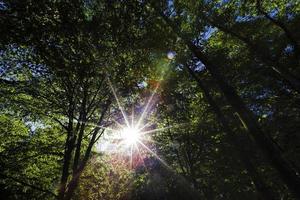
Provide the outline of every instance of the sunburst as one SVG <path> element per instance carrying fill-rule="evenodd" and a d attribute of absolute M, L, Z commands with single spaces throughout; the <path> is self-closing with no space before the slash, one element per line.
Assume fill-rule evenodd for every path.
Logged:
<path fill-rule="evenodd" d="M 130 162 L 132 165 L 133 156 L 138 157 L 141 161 L 143 156 L 148 153 L 152 155 L 161 162 L 168 167 L 169 167 L 164 160 L 157 155 L 154 148 L 157 143 L 153 140 L 151 136 L 155 133 L 167 129 L 171 128 L 171 126 L 160 128 L 152 128 L 157 126 L 150 122 L 152 121 L 148 119 L 153 112 L 151 112 L 151 108 L 155 102 L 154 98 L 160 85 L 160 81 L 165 77 L 166 69 L 161 71 L 161 77 L 155 81 L 155 87 L 151 95 L 146 102 L 142 112 L 138 113 L 136 118 L 133 108 L 131 115 L 127 115 L 124 108 L 122 107 L 121 102 L 117 95 L 116 91 L 112 83 L 109 78 L 109 75 L 107 75 L 107 80 L 111 90 L 115 98 L 118 108 L 119 109 L 123 119 L 123 123 L 118 120 L 112 120 L 115 124 L 115 126 L 111 126 L 107 128 L 101 127 L 106 130 L 106 135 L 110 136 L 105 140 L 108 141 L 111 148 L 107 151 L 127 156 L 130 155 Z M 163 60 L 162 66 L 165 67 L 169 62 L 175 58 L 176 54 L 174 51 L 169 51 L 167 54 L 168 61 Z M 147 83 L 142 85 L 148 85 Z"/>
<path fill-rule="evenodd" d="M 158 83 L 147 101 L 140 115 L 135 120 L 134 112 L 133 108 L 130 116 L 127 116 L 125 111 L 121 105 L 120 101 L 112 84 L 108 78 L 109 85 L 114 96 L 124 122 L 123 124 L 117 121 L 112 120 L 115 122 L 117 128 L 108 128 L 106 129 L 110 136 L 109 140 L 115 150 L 111 151 L 118 154 L 122 154 L 129 157 L 131 168 L 133 163 L 133 157 L 138 156 L 140 160 L 143 160 L 142 156 L 147 156 L 140 153 L 142 152 L 146 152 L 154 157 L 167 166 L 166 162 L 155 153 L 154 150 L 151 150 L 150 143 L 154 143 L 152 139 L 151 140 L 151 135 L 156 132 L 161 131 L 170 127 L 151 129 L 154 125 L 150 122 L 145 122 L 149 116 L 151 107 L 154 103 L 154 97 L 159 87 Z"/>
<path fill-rule="evenodd" d="M 121 137 L 123 141 L 124 139 L 124 143 L 129 146 L 133 145 L 134 144 L 138 143 L 139 140 L 141 140 L 141 135 L 138 129 L 134 127 L 125 127 L 125 128 L 121 130 Z"/>

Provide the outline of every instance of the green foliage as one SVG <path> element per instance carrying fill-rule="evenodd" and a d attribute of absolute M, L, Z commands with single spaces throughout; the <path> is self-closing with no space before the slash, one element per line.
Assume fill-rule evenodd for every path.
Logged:
<path fill-rule="evenodd" d="M 32 132 L 25 124 L 25 123 L 14 117 L 2 114 L 0 117 L 1 131 L 1 148 L 0 153 L 1 161 L 1 193 L 6 195 L 6 199 L 38 199 L 42 198 L 47 199 L 53 199 L 53 195 L 56 188 L 56 182 L 60 172 L 59 160 L 62 154 L 61 147 L 64 138 L 59 133 L 60 129 L 54 127 L 50 129 L 46 127 L 37 129 Z"/>
<path fill-rule="evenodd" d="M 130 193 L 132 189 L 132 181 L 133 181 L 131 172 L 126 168 L 128 168 L 127 164 L 121 161 L 115 160 L 112 158 L 108 158 L 105 156 L 96 154 L 90 161 L 82 175 L 81 179 L 80 184 L 75 194 L 74 199 L 83 199 L 92 200 L 96 199 L 117 200 L 125 199 L 130 197 Z"/>
<path fill-rule="evenodd" d="M 293 169 L 299 172 L 299 135 L 300 109 L 299 105 L 300 67 L 300 2 L 290 0 L 255 1 L 235 0 L 223 0 L 125 1 L 95 0 L 55 1 L 9 0 L 0 2 L 0 196 L 6 199 L 53 199 L 68 200 L 68 195 L 76 199 L 239 199 L 254 199 L 261 198 L 256 180 L 262 180 L 265 191 L 269 190 L 279 199 L 293 199 L 283 180 L 265 158 L 252 138 L 247 135 L 247 125 L 234 109 L 234 105 L 223 96 L 224 89 L 220 89 L 215 77 L 206 71 L 207 67 L 191 51 L 191 45 L 185 46 L 190 40 L 217 69 L 257 119 L 258 124 L 287 160 L 291 161 Z M 153 127 L 163 129 L 151 135 L 155 152 L 167 162 L 168 168 L 152 157 L 145 158 L 145 166 L 139 166 L 133 176 L 124 163 L 113 160 L 113 156 L 95 153 L 94 145 L 102 135 L 103 127 L 114 126 L 115 121 L 123 123 L 118 106 L 111 91 L 114 87 L 126 114 L 146 101 L 145 97 L 159 85 L 156 102 L 150 106 L 157 115 L 146 120 L 154 123 Z M 208 94 L 226 120 L 232 138 L 216 114 Z M 244 165 L 245 157 L 254 167 L 255 175 Z M 170 50 L 176 53 L 175 59 L 167 59 L 166 55 Z M 190 74 L 186 70 L 188 66 L 191 70 Z M 240 149 L 237 144 L 245 148 Z"/>

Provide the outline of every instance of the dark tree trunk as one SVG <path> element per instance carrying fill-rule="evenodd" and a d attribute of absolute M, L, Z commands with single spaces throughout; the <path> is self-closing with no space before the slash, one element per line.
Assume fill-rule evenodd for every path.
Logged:
<path fill-rule="evenodd" d="M 256 3 L 256 7 L 259 14 L 263 14 L 262 15 L 276 26 L 280 28 L 284 33 L 286 37 L 290 42 L 294 48 L 295 52 L 295 56 L 299 64 L 299 60 L 298 60 L 300 55 L 299 48 L 299 46 L 296 39 L 294 38 L 292 33 L 283 22 L 279 21 L 279 20 L 272 17 L 271 15 L 264 11 L 264 10 L 262 7 L 261 0 L 257 0 Z"/>
<path fill-rule="evenodd" d="M 292 88 L 299 93 L 300 93 L 300 82 L 299 78 L 294 75 L 288 70 L 284 68 L 279 66 L 278 64 L 273 62 L 273 61 L 270 57 L 266 55 L 266 53 L 261 50 L 247 38 L 244 37 L 236 33 L 229 28 L 225 27 L 214 22 L 206 18 L 204 18 L 208 20 L 211 25 L 219 29 L 225 33 L 226 33 L 235 37 L 246 44 L 253 55 L 259 59 L 268 66 L 267 68 L 273 72 L 275 77 L 275 78 L 280 79 L 286 82 Z"/>
<path fill-rule="evenodd" d="M 80 115 L 78 125 L 80 124 L 80 126 L 77 140 L 76 144 L 76 148 L 74 157 L 73 168 L 73 176 L 75 171 L 76 173 L 78 165 L 80 159 L 81 145 L 84 133 L 86 123 L 87 113 L 86 103 L 87 104 L 88 89 L 86 85 L 84 88 L 83 97 L 83 99 L 81 107 Z"/>
<path fill-rule="evenodd" d="M 278 171 L 281 178 L 283 182 L 287 185 L 290 190 L 296 197 L 300 199 L 300 179 L 298 174 L 289 162 L 285 159 L 280 151 L 269 138 L 265 134 L 261 129 L 256 119 L 251 111 L 247 107 L 241 98 L 237 94 L 235 90 L 225 81 L 223 77 L 218 70 L 216 66 L 212 64 L 210 60 L 204 55 L 201 49 L 194 45 L 190 40 L 185 37 L 173 22 L 162 13 L 159 12 L 160 15 L 175 33 L 183 40 L 190 50 L 206 67 L 216 82 L 230 104 L 235 110 L 238 114 L 248 132 L 253 138 L 273 167 Z"/>
<path fill-rule="evenodd" d="M 190 67 L 186 65 L 186 68 L 191 76 L 195 79 L 199 86 L 202 90 L 206 99 L 212 110 L 215 114 L 216 115 L 218 120 L 222 126 L 223 130 L 229 138 L 231 142 L 236 149 L 238 153 L 239 157 L 242 162 L 248 173 L 252 179 L 259 194 L 262 198 L 268 200 L 275 199 L 273 194 L 270 190 L 267 185 L 257 171 L 250 160 L 251 157 L 246 149 L 238 142 L 237 137 L 232 131 L 228 124 L 229 124 L 229 122 L 223 114 L 216 102 L 213 99 L 209 92 L 209 91 L 195 73 Z"/>
<path fill-rule="evenodd" d="M 101 129 L 100 126 L 109 107 L 111 102 L 110 99 L 109 99 L 102 112 L 98 122 L 98 126 L 94 129 L 91 140 L 90 141 L 84 156 L 78 168 L 73 172 L 73 176 L 71 180 L 68 185 L 68 189 L 63 200 L 70 200 L 72 197 L 76 188 L 77 188 L 80 176 L 86 165 L 90 157 L 91 152 L 92 148 L 95 143 L 103 133 L 104 132 L 104 128 L 101 134 L 97 138 L 98 133 L 100 130 Z"/>
<path fill-rule="evenodd" d="M 65 194 L 67 181 L 69 176 L 69 168 L 71 163 L 72 155 L 76 138 L 73 129 L 73 122 L 74 108 L 73 99 L 71 98 L 69 105 L 69 109 L 68 114 L 69 120 L 67 130 L 67 136 L 65 145 L 65 149 L 63 163 L 62 175 L 61 177 L 60 186 L 57 199 L 59 200 L 63 200 Z"/>
<path fill-rule="evenodd" d="M 70 200 L 72 197 L 76 188 L 77 188 L 81 173 L 82 173 L 90 157 L 90 154 L 93 146 L 96 140 L 97 133 L 95 131 L 94 133 L 87 149 L 84 157 L 80 165 L 74 173 L 73 171 L 73 176 L 69 184 L 68 185 L 68 189 L 65 195 L 64 200 Z"/>
<path fill-rule="evenodd" d="M 67 138 L 64 156 L 64 160 L 62 174 L 61 178 L 59 191 L 58 195 L 58 199 L 61 200 L 63 200 L 66 188 L 67 181 L 69 176 L 69 169 L 71 161 L 73 148 L 75 141 L 75 137 L 72 132 L 67 134 L 71 136 L 68 136 Z"/>
<path fill-rule="evenodd" d="M 231 106 L 235 109 L 250 135 L 251 135 L 268 159 L 275 169 L 277 169 L 282 179 L 293 193 L 300 199 L 300 180 L 297 173 L 290 163 L 285 159 L 280 151 L 269 138 L 265 134 L 261 129 L 258 124 L 258 123 L 253 114 L 246 106 L 245 104 L 235 91 L 223 78 L 215 66 L 213 66 L 210 62 L 202 53 L 196 46 L 190 42 L 186 44 L 195 55 L 207 68 L 215 80 L 227 99 Z"/>

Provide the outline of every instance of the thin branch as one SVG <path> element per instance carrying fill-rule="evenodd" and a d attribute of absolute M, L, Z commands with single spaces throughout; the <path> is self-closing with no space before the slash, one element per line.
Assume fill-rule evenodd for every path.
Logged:
<path fill-rule="evenodd" d="M 51 118 L 58 123 L 67 131 L 68 131 L 68 127 L 63 124 L 60 120 L 54 117 L 55 118 Z"/>
<path fill-rule="evenodd" d="M 51 195 L 55 197 L 56 197 L 58 196 L 54 193 L 50 191 L 39 187 L 34 185 L 32 185 L 23 181 L 24 180 L 20 180 L 14 177 L 9 176 L 4 174 L 0 174 L 1 177 L 8 179 L 10 179 L 16 182 L 25 186 L 31 187 L 32 189 L 46 193 Z"/>

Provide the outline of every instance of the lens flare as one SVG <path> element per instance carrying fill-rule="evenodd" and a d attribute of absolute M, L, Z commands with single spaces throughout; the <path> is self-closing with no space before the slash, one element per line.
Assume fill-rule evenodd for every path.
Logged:
<path fill-rule="evenodd" d="M 175 58 L 176 54 L 174 51 L 170 51 L 167 53 L 167 57 L 169 60 L 173 60 Z"/>
<path fill-rule="evenodd" d="M 106 144 L 108 154 L 110 151 L 113 155 L 120 156 L 121 158 L 128 159 L 131 168 L 138 165 L 138 163 L 142 162 L 150 154 L 162 163 L 167 166 L 167 164 L 150 147 L 153 146 L 154 142 L 151 138 L 151 135 L 156 132 L 158 132 L 171 127 L 159 128 L 153 128 L 154 124 L 151 124 L 147 118 L 151 113 L 150 111 L 155 103 L 154 97 L 160 84 L 157 84 L 148 100 L 145 105 L 143 111 L 136 116 L 135 115 L 133 107 L 131 116 L 127 116 L 125 110 L 122 106 L 116 91 L 108 77 L 108 83 L 114 96 L 119 110 L 120 110 L 121 118 L 123 118 L 123 122 L 119 122 L 119 120 L 112 120 L 118 129 L 101 127 L 107 131 L 106 134 L 108 136 L 107 140 L 108 144 Z"/>

